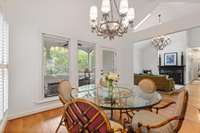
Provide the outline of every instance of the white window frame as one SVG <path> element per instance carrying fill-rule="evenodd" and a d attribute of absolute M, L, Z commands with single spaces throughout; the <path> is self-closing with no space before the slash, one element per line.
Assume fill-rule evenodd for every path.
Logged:
<path fill-rule="evenodd" d="M 96 68 L 97 64 L 97 47 L 96 43 L 89 42 L 80 40 L 78 40 L 77 43 L 77 49 L 76 50 L 77 54 L 76 52 L 77 56 L 76 58 L 77 64 L 77 75 L 78 73 L 77 78 L 77 82 L 76 80 L 78 87 L 79 85 L 79 76 L 78 78 L 79 74 L 78 70 L 79 72 L 78 67 L 78 57 L 79 59 L 78 55 L 78 51 L 79 49 L 78 44 L 80 43 L 84 45 L 89 45 L 94 47 L 95 61 L 95 84 L 97 84 L 98 83 L 97 78 L 97 72 L 98 74 L 97 70 L 97 66 Z"/>
<path fill-rule="evenodd" d="M 4 18 L 2 14 L 0 14 L 0 55 L 1 53 L 0 58 L 0 92 L 1 90 L 0 97 L 1 98 L 0 101 L 1 101 L 0 106 L 0 123 L 3 120 L 6 113 L 8 109 L 8 68 L 9 60 L 8 62 L 9 56 L 9 26 Z"/>
<path fill-rule="evenodd" d="M 42 81 L 41 84 L 41 88 L 39 92 L 40 93 L 39 96 L 39 100 L 38 100 L 35 102 L 40 104 L 41 103 L 53 101 L 58 100 L 58 96 L 49 97 L 45 98 L 44 94 L 45 94 L 44 90 L 45 82 L 44 75 L 45 77 L 45 70 L 44 59 L 43 55 L 44 53 L 43 49 L 44 45 L 43 36 L 55 37 L 63 39 L 67 41 L 68 41 L 68 51 L 69 51 L 67 55 L 69 60 L 69 68 L 68 72 L 69 76 L 69 81 L 70 79 L 70 41 L 72 41 L 68 38 L 63 36 L 51 34 L 45 33 L 41 33 L 41 44 L 42 42 L 41 49 L 41 66 L 42 70 L 41 73 L 42 71 L 41 77 Z"/>

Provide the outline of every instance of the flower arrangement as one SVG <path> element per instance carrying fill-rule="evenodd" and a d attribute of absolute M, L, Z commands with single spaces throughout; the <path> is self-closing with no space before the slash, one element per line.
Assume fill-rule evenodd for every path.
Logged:
<path fill-rule="evenodd" d="M 106 74 L 105 74 L 103 78 L 104 81 L 106 81 L 108 90 L 108 95 L 109 99 L 112 99 L 114 84 L 112 83 L 117 82 L 118 82 L 119 78 L 119 75 L 115 73 L 110 72 Z"/>
<path fill-rule="evenodd" d="M 119 75 L 115 73 L 110 72 L 108 73 L 104 76 L 104 77 L 106 81 L 113 82 L 118 82 L 119 78 Z"/>

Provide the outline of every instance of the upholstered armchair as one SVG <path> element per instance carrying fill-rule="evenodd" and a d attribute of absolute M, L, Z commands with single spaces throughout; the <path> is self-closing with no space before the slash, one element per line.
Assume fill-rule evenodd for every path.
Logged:
<path fill-rule="evenodd" d="M 176 107 L 176 111 L 175 115 L 170 118 L 166 118 L 165 116 L 148 111 L 140 111 L 135 113 L 132 120 L 132 127 L 134 132 L 139 133 L 177 133 L 181 127 L 184 119 L 187 107 L 188 99 L 188 92 L 187 90 L 183 90 L 179 95 Z M 168 104 L 166 107 L 169 106 Z"/>
<path fill-rule="evenodd" d="M 140 89 L 148 95 L 151 96 L 151 94 L 153 94 L 157 89 L 155 82 L 151 79 L 146 78 L 146 79 L 141 80 L 138 85 Z M 160 112 L 158 111 L 165 108 L 171 105 L 177 103 L 175 102 L 174 101 L 165 99 L 166 100 L 163 100 L 158 104 L 152 107 L 152 110 L 156 110 L 156 113 Z"/>
<path fill-rule="evenodd" d="M 126 131 L 121 124 L 117 123 L 113 121 L 109 121 L 104 112 L 100 109 L 93 103 L 89 101 L 82 99 L 74 99 L 70 101 L 65 105 L 64 120 L 65 125 L 69 133 L 125 133 Z"/>
<path fill-rule="evenodd" d="M 60 82 L 58 88 L 58 92 L 59 96 L 58 94 L 60 100 L 64 106 L 68 101 L 72 100 L 73 96 L 72 98 L 71 93 L 72 89 L 74 89 L 76 88 L 72 88 L 72 87 L 69 81 L 66 81 L 64 80 Z M 56 132 L 58 131 L 61 125 L 64 125 L 64 115 L 63 115 L 59 124 L 58 129 L 57 127 Z"/>
<path fill-rule="evenodd" d="M 146 97 L 152 97 L 153 96 L 155 91 L 156 91 L 157 88 L 154 81 L 150 79 L 149 79 L 145 78 L 147 79 L 142 79 L 139 83 L 138 85 L 140 90 L 145 93 L 142 94 L 145 94 Z M 122 114 L 127 114 L 128 111 L 130 114 L 134 114 L 133 110 L 127 110 L 129 111 L 125 110 L 125 111 L 120 110 L 120 120 L 122 118 Z"/>

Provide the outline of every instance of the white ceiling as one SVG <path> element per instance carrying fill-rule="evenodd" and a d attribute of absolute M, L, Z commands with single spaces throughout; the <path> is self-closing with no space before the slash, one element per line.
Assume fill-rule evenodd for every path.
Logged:
<path fill-rule="evenodd" d="M 198 24 L 200 25 L 200 20 L 199 16 L 200 12 L 200 0 L 129 0 L 130 6 L 136 8 L 136 13 L 135 24 L 138 24 L 148 13 L 153 13 L 152 18 L 142 26 L 140 26 L 144 28 L 138 32 L 129 32 L 121 38 L 116 37 L 113 41 L 107 40 L 96 36 L 96 34 L 92 33 L 89 24 L 89 10 L 92 5 L 98 5 L 97 1 L 102 1 L 100 0 L 51 0 L 6 0 L 8 7 L 8 16 L 16 16 L 14 17 L 9 17 L 9 22 L 14 25 L 15 23 L 22 24 L 25 26 L 31 25 L 33 27 L 38 27 L 42 31 L 58 31 L 62 33 L 67 31 L 67 36 L 76 38 L 79 40 L 87 41 L 97 43 L 95 42 L 100 42 L 106 44 L 130 44 L 136 41 L 144 39 L 153 36 L 155 33 L 155 31 L 163 34 L 177 31 L 186 28 L 190 28 Z M 161 29 L 159 24 L 159 26 L 153 26 L 157 21 L 157 14 L 163 11 L 163 23 Z M 160 27 L 155 30 L 156 27 Z M 25 20 L 22 18 L 26 18 Z M 63 25 L 65 26 L 63 29 Z M 178 3 L 183 2 L 180 4 Z"/>
<path fill-rule="evenodd" d="M 128 33 L 128 34 L 121 38 L 117 38 L 111 43 L 132 43 L 139 40 L 143 40 L 149 38 L 156 35 L 157 34 L 166 34 L 190 28 L 200 24 L 199 13 L 200 15 L 200 0 L 129 0 L 129 3 L 130 7 L 134 7 L 136 11 L 135 24 L 136 25 L 139 23 L 150 13 L 152 14 L 150 18 L 138 29 L 139 32 L 135 31 L 131 29 Z M 164 22 L 160 25 L 157 25 L 158 23 L 158 14 L 162 14 L 162 22 Z M 155 30 L 153 29 L 156 28 Z M 133 31 L 135 32 L 130 32 Z"/>
<path fill-rule="evenodd" d="M 155 26 L 159 24 L 158 21 L 158 14 L 160 14 L 162 15 L 161 18 L 162 23 L 167 23 L 176 19 L 189 16 L 195 13 L 200 13 L 200 4 L 200 0 L 199 1 L 199 2 L 190 2 L 190 3 L 186 0 L 178 0 L 171 2 L 167 2 L 173 0 L 162 0 L 165 2 L 161 2 L 153 11 L 149 12 L 151 15 L 140 27 L 135 30 L 136 32 L 139 31 L 144 30 L 151 27 Z M 183 1 L 187 1 L 188 2 L 183 2 Z"/>

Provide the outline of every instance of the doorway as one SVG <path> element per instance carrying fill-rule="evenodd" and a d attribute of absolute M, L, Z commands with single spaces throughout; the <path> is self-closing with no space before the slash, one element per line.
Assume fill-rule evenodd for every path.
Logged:
<path fill-rule="evenodd" d="M 198 48 L 193 48 L 189 49 L 189 64 L 188 62 L 189 68 L 189 75 L 190 81 L 198 79 L 200 80 L 200 47 Z"/>

